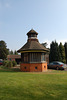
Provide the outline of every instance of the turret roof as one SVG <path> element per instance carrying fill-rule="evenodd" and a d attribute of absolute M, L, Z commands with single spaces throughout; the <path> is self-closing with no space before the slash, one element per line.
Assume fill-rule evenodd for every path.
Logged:
<path fill-rule="evenodd" d="M 35 34 L 39 35 L 38 34 L 35 30 L 31 29 L 27 34 L 28 35 L 32 33 Z"/>
<path fill-rule="evenodd" d="M 38 39 L 31 39 L 31 41 L 27 41 L 27 43 L 22 47 L 18 50 L 18 52 L 27 51 L 36 51 L 34 50 L 39 51 L 48 51 L 48 49 L 46 48 L 41 44 L 37 41 L 34 41 Z M 39 34 L 37 32 L 32 29 L 26 34 L 28 35 L 32 33 L 37 34 Z"/>
<path fill-rule="evenodd" d="M 18 50 L 18 52 L 25 51 L 29 51 L 36 50 L 39 51 L 37 50 L 44 51 L 48 51 L 48 49 L 46 48 L 38 42 L 36 41 L 32 41 L 28 42 L 22 47 Z"/>

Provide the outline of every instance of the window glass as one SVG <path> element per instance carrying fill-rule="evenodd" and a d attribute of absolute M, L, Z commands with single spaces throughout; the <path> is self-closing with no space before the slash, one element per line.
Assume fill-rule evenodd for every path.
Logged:
<path fill-rule="evenodd" d="M 24 67 L 25 69 L 27 68 L 25 67 Z"/>
<path fill-rule="evenodd" d="M 50 65 L 53 65 L 53 63 L 50 63 Z"/>
<path fill-rule="evenodd" d="M 34 68 L 37 69 L 37 67 Z"/>
<path fill-rule="evenodd" d="M 24 62 L 28 62 L 28 53 L 24 53 Z"/>
<path fill-rule="evenodd" d="M 11 57 L 10 60 L 11 62 Z"/>
<path fill-rule="evenodd" d="M 45 57 L 44 53 L 42 53 L 41 60 L 41 61 L 45 61 Z"/>

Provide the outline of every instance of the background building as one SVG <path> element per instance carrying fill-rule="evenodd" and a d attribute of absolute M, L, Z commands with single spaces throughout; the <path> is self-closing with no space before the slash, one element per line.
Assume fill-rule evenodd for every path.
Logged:
<path fill-rule="evenodd" d="M 21 61 L 21 55 L 8 55 L 7 58 L 7 60 L 14 61 L 16 61 L 18 65 Z"/>

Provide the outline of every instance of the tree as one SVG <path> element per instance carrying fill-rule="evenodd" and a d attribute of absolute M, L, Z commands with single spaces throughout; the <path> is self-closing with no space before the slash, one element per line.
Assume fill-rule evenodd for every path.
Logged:
<path fill-rule="evenodd" d="M 15 49 L 14 54 L 14 55 L 18 55 L 18 53 Z"/>
<path fill-rule="evenodd" d="M 4 59 L 3 60 L 7 58 L 8 53 L 9 49 L 7 49 L 7 47 L 5 41 L 1 40 L 0 43 L 0 59 Z"/>
<path fill-rule="evenodd" d="M 10 54 L 11 55 L 13 55 L 13 51 L 11 49 Z"/>
<path fill-rule="evenodd" d="M 43 43 L 41 44 L 45 47 L 48 45 L 46 41 L 45 43 Z"/>
<path fill-rule="evenodd" d="M 64 45 L 65 51 L 65 53 L 66 63 L 67 65 L 67 44 L 66 41 Z"/>
<path fill-rule="evenodd" d="M 65 49 L 61 42 L 60 41 L 59 48 L 59 49 L 61 57 L 61 62 L 65 63 L 66 62 L 65 55 Z"/>
<path fill-rule="evenodd" d="M 50 62 L 55 61 L 60 61 L 61 60 L 61 56 L 60 55 L 58 43 L 56 41 L 54 42 L 53 40 L 50 46 L 50 50 L 49 59 Z"/>

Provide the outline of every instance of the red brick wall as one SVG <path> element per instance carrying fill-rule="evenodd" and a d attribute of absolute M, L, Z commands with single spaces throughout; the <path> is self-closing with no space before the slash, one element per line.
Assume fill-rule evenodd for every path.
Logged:
<path fill-rule="evenodd" d="M 15 59 L 13 57 L 12 59 L 8 58 L 9 61 L 15 61 Z"/>
<path fill-rule="evenodd" d="M 30 65 L 28 64 L 23 63 L 21 64 L 20 65 L 20 70 L 25 72 L 27 72 L 25 71 L 30 72 Z M 26 70 L 25 68 L 26 66 Z"/>
<path fill-rule="evenodd" d="M 46 71 L 47 69 L 47 63 L 42 63 L 42 71 Z"/>
<path fill-rule="evenodd" d="M 41 72 L 42 70 L 42 68 L 41 63 L 33 63 L 31 64 L 30 65 L 30 72 Z M 34 68 L 37 67 L 37 69 Z"/>
<path fill-rule="evenodd" d="M 47 70 L 47 63 L 46 62 L 44 63 L 37 63 L 25 64 L 24 63 L 20 64 L 20 67 L 21 71 L 28 72 L 42 72 Z M 35 69 L 35 67 L 36 67 L 36 68 Z"/>

